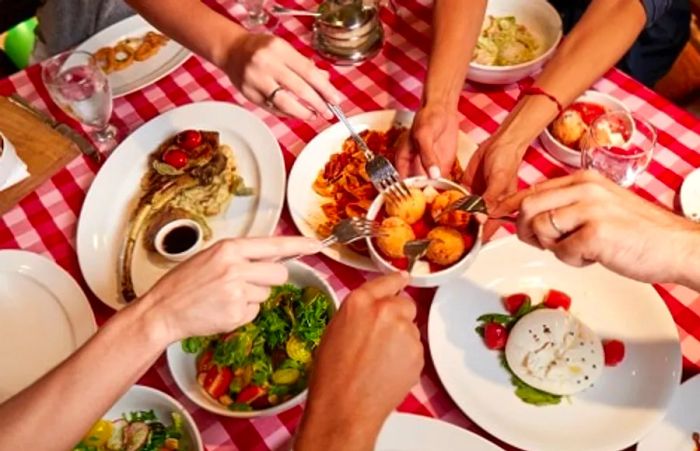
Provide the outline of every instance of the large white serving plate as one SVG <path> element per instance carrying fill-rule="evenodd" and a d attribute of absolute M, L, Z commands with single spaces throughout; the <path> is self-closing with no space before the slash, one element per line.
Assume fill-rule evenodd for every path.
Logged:
<path fill-rule="evenodd" d="M 52 261 L 30 252 L 15 250 L 0 251 L 0 344 L 0 359 L 2 366 L 0 373 L 0 403 L 22 390 L 71 354 L 96 331 L 96 323 L 88 301 L 79 286 L 72 277 Z"/>
<path fill-rule="evenodd" d="M 234 197 L 226 210 L 219 215 L 208 219 L 214 237 L 206 244 L 213 244 L 217 239 L 246 236 L 266 236 L 274 233 L 284 203 L 285 170 L 280 148 L 269 128 L 258 118 L 238 106 L 221 102 L 200 102 L 179 107 L 157 117 L 141 127 L 120 144 L 100 170 L 87 195 L 78 223 L 77 248 L 81 270 L 92 291 L 105 303 L 116 310 L 124 306 L 118 290 L 118 268 L 128 221 L 141 193 L 140 182 L 147 169 L 148 156 L 166 139 L 185 129 L 217 130 L 220 134 L 220 142 L 232 147 L 239 174 L 244 178 L 246 185 L 252 187 L 255 195 L 247 197 Z M 134 255 L 132 273 L 136 294 L 142 294 L 173 266 L 152 261 L 139 240 Z"/>
<path fill-rule="evenodd" d="M 374 451 L 425 451 L 429 450 L 450 451 L 497 451 L 501 449 L 488 441 L 469 431 L 439 420 L 416 415 L 401 413 L 392 413 L 384 424 L 377 441 Z"/>
<path fill-rule="evenodd" d="M 171 39 L 157 54 L 142 62 L 134 61 L 130 66 L 123 70 L 113 72 L 108 75 L 113 97 L 119 97 L 138 90 L 163 78 L 178 68 L 191 56 L 191 52 L 175 41 Z M 81 44 L 76 50 L 94 53 L 101 48 L 108 46 L 113 46 L 118 42 L 126 38 L 142 37 L 149 31 L 158 31 L 139 15 L 134 15 L 119 22 L 101 31 Z"/>
<path fill-rule="evenodd" d="M 529 246 L 511 236 L 494 242 L 484 248 L 465 276 L 440 287 L 430 310 L 428 330 L 430 350 L 437 372 L 447 391 L 464 413 L 494 436 L 517 447 L 530 450 L 621 450 L 635 443 L 663 418 L 678 385 L 681 373 L 681 354 L 676 326 L 664 303 L 651 286 L 621 277 L 598 265 L 575 269 L 562 263 L 551 254 Z M 538 407 L 526 404 L 516 397 L 508 375 L 500 365 L 498 354 L 488 350 L 474 330 L 477 317 L 485 313 L 504 312 L 500 296 L 525 291 L 538 303 L 550 287 L 570 294 L 573 301 L 571 311 L 601 337 L 623 340 L 626 347 L 626 357 L 618 367 L 606 367 L 600 380 L 590 389 L 555 406 Z"/>
<path fill-rule="evenodd" d="M 681 385 L 676 394 L 667 415 L 664 420 L 655 427 L 638 445 L 637 451 L 692 451 L 694 444 L 692 440 L 692 434 L 696 432 L 700 433 L 700 375 L 696 375 Z"/>
<path fill-rule="evenodd" d="M 318 238 L 315 227 L 324 220 L 324 215 L 320 206 L 328 200 L 315 192 L 312 186 L 320 170 L 322 170 L 332 154 L 341 152 L 343 142 L 349 137 L 349 133 L 342 123 L 335 123 L 320 133 L 309 142 L 296 159 L 290 173 L 287 191 L 287 201 L 293 221 L 303 236 Z M 358 133 L 368 129 L 379 130 L 388 130 L 394 125 L 408 127 L 412 124 L 415 113 L 402 110 L 382 110 L 358 114 L 348 119 Z M 322 252 L 330 258 L 353 268 L 368 271 L 379 271 L 369 257 L 355 252 L 346 246 L 337 245 L 325 248 Z M 458 145 L 458 159 L 464 168 L 477 146 L 465 133 L 460 131 Z"/>

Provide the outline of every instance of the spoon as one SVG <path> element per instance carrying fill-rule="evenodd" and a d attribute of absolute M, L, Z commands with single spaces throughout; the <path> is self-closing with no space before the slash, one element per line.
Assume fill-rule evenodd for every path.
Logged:
<path fill-rule="evenodd" d="M 404 254 L 408 259 L 408 265 L 407 272 L 410 274 L 417 260 L 421 258 L 426 254 L 428 247 L 432 240 L 428 239 L 419 239 L 417 240 L 412 240 L 405 243 L 403 248 Z"/>

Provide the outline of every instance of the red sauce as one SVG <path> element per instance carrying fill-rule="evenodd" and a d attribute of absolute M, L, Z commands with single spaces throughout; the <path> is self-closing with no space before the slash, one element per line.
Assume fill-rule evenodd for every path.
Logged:
<path fill-rule="evenodd" d="M 586 125 L 590 125 L 593 121 L 607 112 L 606 108 L 601 105 L 595 103 L 589 102 L 575 102 L 564 110 L 570 110 L 575 111 L 579 113 L 583 121 Z"/>

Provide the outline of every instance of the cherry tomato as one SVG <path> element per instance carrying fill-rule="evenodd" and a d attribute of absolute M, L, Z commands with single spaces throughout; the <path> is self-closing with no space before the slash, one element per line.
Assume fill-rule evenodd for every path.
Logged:
<path fill-rule="evenodd" d="M 254 385 L 247 385 L 238 395 L 236 399 L 237 403 L 251 404 L 257 399 L 264 395 L 266 392 L 264 388 Z"/>
<path fill-rule="evenodd" d="M 499 350 L 504 349 L 507 341 L 508 336 L 508 332 L 506 328 L 502 325 L 494 322 L 485 324 L 484 329 L 484 341 L 488 349 Z"/>
<path fill-rule="evenodd" d="M 518 293 L 506 297 L 503 299 L 504 305 L 506 309 L 511 315 L 515 315 L 519 310 L 530 298 L 527 294 L 522 293 Z"/>
<path fill-rule="evenodd" d="M 571 298 L 566 294 L 558 290 L 550 289 L 548 293 L 545 296 L 543 303 L 546 307 L 553 309 L 561 308 L 565 310 L 569 310 L 571 305 Z"/>
<path fill-rule="evenodd" d="M 589 125 L 596 119 L 606 113 L 606 109 L 602 106 L 594 103 L 584 102 L 576 102 L 570 106 L 570 109 L 577 111 L 581 116 L 582 119 L 585 124 Z"/>
<path fill-rule="evenodd" d="M 202 134 L 195 130 L 187 130 L 178 134 L 178 143 L 186 150 L 191 150 L 199 146 L 202 142 Z"/>
<path fill-rule="evenodd" d="M 391 265 L 397 269 L 402 270 L 407 270 L 408 268 L 408 259 L 404 257 L 405 258 L 395 258 L 390 261 Z"/>
<path fill-rule="evenodd" d="M 214 365 L 212 361 L 213 359 L 213 349 L 208 349 L 198 357 L 196 362 L 197 366 L 197 372 L 199 373 L 204 372 L 208 372 Z"/>
<path fill-rule="evenodd" d="M 227 393 L 234 374 L 229 367 L 221 367 L 213 366 L 207 373 L 204 382 L 204 388 L 207 393 L 214 398 L 217 399 Z"/>
<path fill-rule="evenodd" d="M 423 217 L 419 220 L 411 225 L 416 239 L 422 239 L 426 237 L 431 230 L 431 227 L 427 223 Z"/>
<path fill-rule="evenodd" d="M 625 348 L 624 343 L 618 340 L 605 340 L 603 343 L 605 362 L 605 366 L 616 366 L 624 359 L 625 353 Z"/>
<path fill-rule="evenodd" d="M 187 153 L 183 150 L 177 147 L 172 147 L 165 151 L 162 157 L 162 161 L 176 169 L 180 169 L 184 168 L 187 164 L 189 159 Z"/>

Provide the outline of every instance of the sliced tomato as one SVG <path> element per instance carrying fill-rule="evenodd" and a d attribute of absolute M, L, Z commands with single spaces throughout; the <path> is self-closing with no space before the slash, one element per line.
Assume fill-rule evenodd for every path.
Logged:
<path fill-rule="evenodd" d="M 197 373 L 204 372 L 208 372 L 212 368 L 213 364 L 213 357 L 214 353 L 213 349 L 208 349 L 200 355 L 197 359 Z"/>
<path fill-rule="evenodd" d="M 569 310 L 571 305 L 571 298 L 566 294 L 558 290 L 550 289 L 548 293 L 545 296 L 543 303 L 546 307 L 553 309 L 561 308 L 565 310 Z"/>
<path fill-rule="evenodd" d="M 504 305 L 506 309 L 511 315 L 515 315 L 520 309 L 530 298 L 527 294 L 521 293 L 517 293 L 506 297 L 503 299 Z"/>
<path fill-rule="evenodd" d="M 204 382 L 204 389 L 209 395 L 216 399 L 228 393 L 229 387 L 233 377 L 233 373 L 230 368 L 213 366 L 207 373 Z"/>
<path fill-rule="evenodd" d="M 507 341 L 508 336 L 508 332 L 505 326 L 497 323 L 492 322 L 484 325 L 484 341 L 487 347 L 488 348 L 494 350 L 500 350 L 504 349 Z"/>
<path fill-rule="evenodd" d="M 418 220 L 418 221 L 411 225 L 416 239 L 422 239 L 426 237 L 431 230 L 431 228 L 426 221 L 424 217 Z"/>
<path fill-rule="evenodd" d="M 236 398 L 236 403 L 241 403 L 250 405 L 257 399 L 261 397 L 266 394 L 265 389 L 256 385 L 251 384 L 246 387 L 240 392 Z"/>
<path fill-rule="evenodd" d="M 607 340 L 603 342 L 604 355 L 605 361 L 606 366 L 616 366 L 624 359 L 625 353 L 625 348 L 624 343 L 618 340 Z"/>

